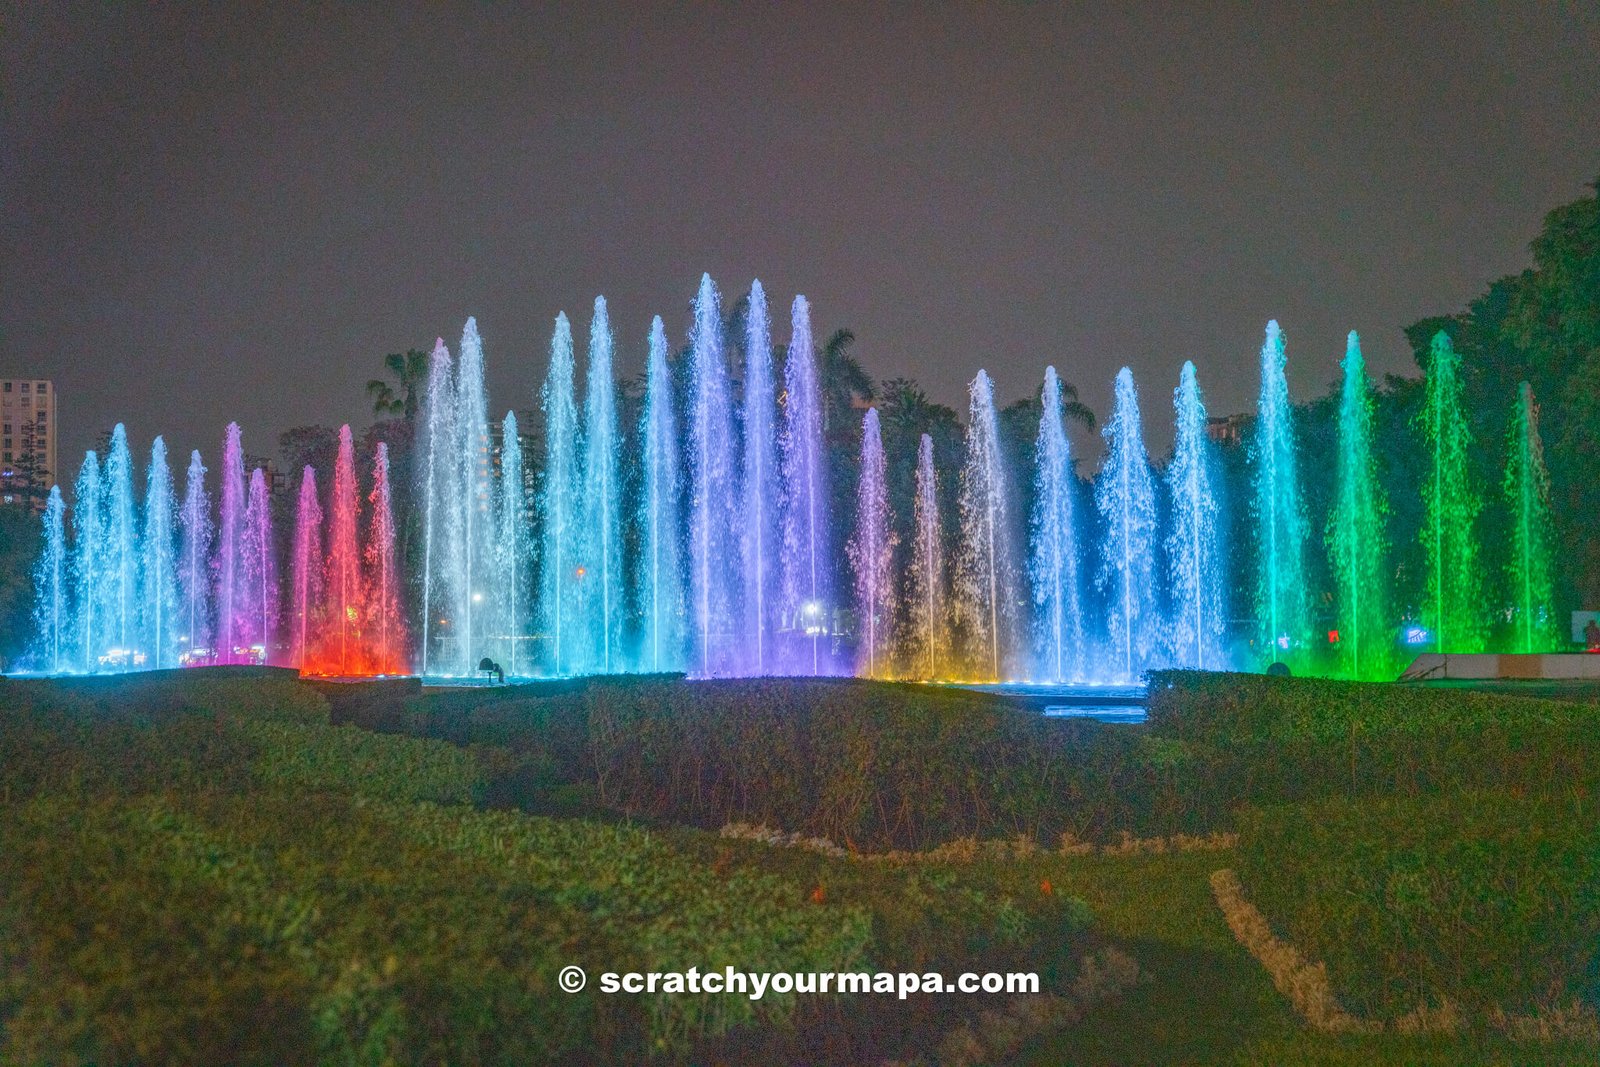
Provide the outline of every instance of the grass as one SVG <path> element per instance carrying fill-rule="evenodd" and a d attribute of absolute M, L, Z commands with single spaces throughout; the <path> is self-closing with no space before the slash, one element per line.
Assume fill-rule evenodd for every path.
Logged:
<path fill-rule="evenodd" d="M 1148 981 L 1071 1029 L 1033 1044 L 1021 1062 L 1041 1066 L 1068 1063 L 1081 1067 L 1146 1064 L 1329 1065 L 1407 1064 L 1452 1067 L 1465 1063 L 1535 1065 L 1594 1061 L 1593 1046 L 1520 1044 L 1495 1036 L 1322 1035 L 1303 1026 L 1253 958 L 1235 941 L 1213 899 L 1209 873 L 1234 861 L 1231 851 L 1134 856 L 1053 857 L 1030 862 L 1019 877 L 1048 876 L 1059 890 L 1081 897 L 1095 914 L 1096 932 L 1126 948 L 1139 961 Z"/>

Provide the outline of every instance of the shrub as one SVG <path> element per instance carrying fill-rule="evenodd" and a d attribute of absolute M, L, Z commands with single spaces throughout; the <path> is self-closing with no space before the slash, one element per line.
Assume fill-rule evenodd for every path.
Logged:
<path fill-rule="evenodd" d="M 866 849 L 930 847 L 956 837 L 1029 835 L 1051 842 L 1064 832 L 1100 838 L 1124 829 L 1209 829 L 1191 816 L 1194 792 L 1180 787 L 1186 770 L 1145 760 L 1140 730 L 1050 719 L 991 695 L 959 689 L 840 680 L 756 680 L 700 682 L 598 679 L 545 690 L 520 686 L 499 700 L 477 693 L 424 698 L 411 704 L 411 728 L 432 737 L 515 752 L 519 759 L 486 756 L 489 795 L 531 810 L 547 810 L 557 789 L 631 815 L 678 821 L 710 829 L 738 821 L 775 825 Z"/>
<path fill-rule="evenodd" d="M 1600 986 L 1600 840 L 1591 805 L 1574 795 L 1520 796 L 1502 791 L 1466 791 L 1436 796 L 1328 800 L 1301 807 L 1273 807 L 1242 817 L 1239 870 L 1254 902 L 1299 950 L 1326 963 L 1338 995 L 1356 1014 L 1395 1018 L 1428 1004 L 1454 1003 L 1480 1019 L 1497 1008 L 1518 1016 L 1563 1007 L 1574 997 L 1594 1003 Z"/>
<path fill-rule="evenodd" d="M 1150 691 L 1151 742 L 1176 746 L 1193 782 L 1224 811 L 1246 805 L 1306 801 L 1332 796 L 1414 795 L 1468 788 L 1498 788 L 1536 792 L 1555 786 L 1593 796 L 1600 788 L 1600 714 L 1587 705 L 1463 689 L 1192 672 L 1164 672 L 1153 675 Z"/>
<path fill-rule="evenodd" d="M 1049 969 L 1038 962 L 1079 953 L 1088 910 L 1073 897 L 1018 894 L 982 865 L 883 871 L 842 859 L 770 849 L 681 829 L 658 830 L 418 802 L 468 796 L 478 768 L 472 749 L 330 725 L 321 699 L 291 682 L 287 694 L 239 695 L 226 683 L 196 678 L 193 690 L 168 682 L 136 684 L 126 705 L 107 699 L 103 687 L 8 688 L 0 701 L 0 750 L 12 788 L 0 804 L 0 1062 L 466 1063 L 609 1062 L 699 1050 L 802 1049 L 821 1034 L 845 1060 L 864 1050 L 914 1052 L 947 1002 L 848 1011 L 834 998 L 643 995 L 563 995 L 552 986 L 561 966 L 655 972 L 731 964 L 750 971 Z M 497 746 L 493 752 L 531 766 L 548 756 Z M 983 998 L 965 998 L 956 1012 L 980 1010 Z"/>

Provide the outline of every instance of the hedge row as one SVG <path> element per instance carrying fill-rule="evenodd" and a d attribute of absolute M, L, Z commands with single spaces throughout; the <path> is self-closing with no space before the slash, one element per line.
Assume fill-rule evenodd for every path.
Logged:
<path fill-rule="evenodd" d="M 1600 710 L 1591 705 L 1450 688 L 1168 671 L 1153 677 L 1150 693 L 1151 736 L 1172 750 L 1174 762 L 1190 769 L 1198 793 L 1211 786 L 1224 810 L 1250 805 L 1313 801 L 1329 797 L 1408 796 L 1486 788 L 1539 792 L 1553 788 L 1600 796 Z"/>
<path fill-rule="evenodd" d="M 326 701 L 297 681 L 277 677 L 218 680 L 172 672 L 148 678 L 132 677 L 123 691 L 79 682 L 0 682 L 0 800 L 66 793 L 131 795 L 161 789 L 243 791 L 262 785 L 311 791 L 327 789 L 399 800 L 470 801 L 481 789 L 480 770 L 471 756 L 452 747 L 404 738 L 379 736 L 352 726 L 332 726 Z"/>
<path fill-rule="evenodd" d="M 1242 817 L 1239 870 L 1252 900 L 1299 950 L 1326 963 L 1340 998 L 1357 1014 L 1388 1019 L 1447 1001 L 1480 1019 L 1498 1008 L 1512 1015 L 1527 1015 L 1581 1001 L 1600 1006 L 1600 836 L 1594 805 L 1575 794 L 1517 795 L 1502 791 L 1464 791 L 1423 797 L 1333 799 L 1306 806 L 1267 808 Z"/>
<path fill-rule="evenodd" d="M 478 764 L 458 746 L 331 725 L 323 699 L 298 683 L 195 681 L 135 680 L 123 702 L 98 687 L 7 685 L 0 694 L 0 754 L 9 791 L 0 796 L 0 1061 L 22 1063 L 435 1063 L 616 1062 L 705 1048 L 735 1060 L 774 1050 L 846 1061 L 913 1053 L 947 1018 L 949 1003 L 844 1005 L 835 998 L 647 996 L 564 995 L 553 986 L 560 967 L 652 971 L 733 965 L 749 970 L 1047 970 L 1080 952 L 1088 915 L 1080 901 L 1036 891 L 1018 896 L 1014 882 L 980 866 L 891 871 L 677 829 L 657 830 L 429 803 L 462 799 L 477 787 Z M 986 1007 L 981 996 L 955 1006 L 958 1015 Z"/>
<path fill-rule="evenodd" d="M 445 739 L 472 748 L 484 767 L 488 802 L 550 812 L 599 808 L 712 829 L 731 822 L 761 823 L 824 837 L 865 850 L 932 847 L 958 837 L 1009 837 L 1021 834 L 1052 842 L 1065 831 L 1087 838 L 1112 837 L 1125 828 L 1142 833 L 1209 830 L 1216 820 L 1169 759 L 1141 730 L 1051 719 L 990 695 L 957 689 L 838 680 L 677 681 L 632 679 L 430 696 L 364 720 L 375 727 Z"/>

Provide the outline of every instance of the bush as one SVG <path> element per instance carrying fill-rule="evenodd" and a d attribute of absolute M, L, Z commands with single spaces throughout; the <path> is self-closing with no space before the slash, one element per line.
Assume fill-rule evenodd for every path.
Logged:
<path fill-rule="evenodd" d="M 470 749 L 330 725 L 322 698 L 293 682 L 282 690 L 195 677 L 193 683 L 136 679 L 125 703 L 101 684 L 7 686 L 0 698 L 0 747 L 10 785 L 0 804 L 0 1062 L 440 1063 L 611 1062 L 704 1049 L 739 1059 L 752 1050 L 780 1047 L 801 1055 L 819 1035 L 844 1059 L 914 1052 L 947 1002 L 845 1011 L 836 998 L 780 996 L 566 995 L 553 988 L 559 969 L 663 971 L 730 964 L 754 971 L 1044 969 L 1077 950 L 1088 911 L 1072 897 L 1018 894 L 980 866 L 891 870 L 673 829 L 663 831 L 418 802 L 469 796 L 478 767 Z M 496 746 L 492 751 L 531 767 L 537 754 Z M 964 998 L 956 1013 L 981 1009 L 982 998 Z"/>
<path fill-rule="evenodd" d="M 452 746 L 329 725 L 328 703 L 311 688 L 275 674 L 259 679 L 213 678 L 191 672 L 160 672 L 147 676 L 129 676 L 125 698 L 101 679 L 64 682 L 8 682 L 0 692 L 0 765 L 6 768 L 0 798 L 76 792 L 131 795 L 163 789 L 240 791 L 258 780 L 287 788 L 352 792 L 394 799 L 470 801 L 481 785 L 477 762 Z"/>
<path fill-rule="evenodd" d="M 1574 795 L 1519 796 L 1503 791 L 1468 791 L 1428 797 L 1333 799 L 1301 807 L 1273 807 L 1242 817 L 1239 867 L 1249 897 L 1299 950 L 1326 963 L 1339 996 L 1357 1014 L 1392 1018 L 1446 1000 L 1480 1017 L 1498 1007 L 1510 1014 L 1532 1014 L 1536 1008 L 1563 1007 L 1574 997 L 1596 1003 L 1600 980 L 1600 829 L 1595 828 L 1593 806 Z"/>
<path fill-rule="evenodd" d="M 531 810 L 552 810 L 554 795 L 593 797 L 594 803 L 622 813 L 715 828 L 730 822 L 762 823 L 826 837 L 863 849 L 924 848 L 962 836 L 1009 837 L 1022 833 L 1050 842 L 1066 831 L 1085 837 L 1109 837 L 1121 830 L 1198 830 L 1210 827 L 1194 817 L 1183 769 L 1147 759 L 1142 730 L 1049 719 L 993 695 L 959 689 L 830 679 L 685 682 L 653 679 L 598 679 L 543 689 L 527 687 L 422 698 L 411 703 L 408 728 L 428 736 L 514 753 L 514 758 L 483 752 L 490 797 Z"/>
<path fill-rule="evenodd" d="M 1161 672 L 1152 677 L 1149 702 L 1152 739 L 1172 747 L 1189 766 L 1201 795 L 1209 788 L 1219 810 L 1236 810 L 1243 805 L 1307 801 L 1332 796 L 1409 796 L 1468 788 L 1496 788 L 1540 792 L 1554 785 L 1593 796 L 1600 788 L 1600 714 L 1587 705 L 1462 689 L 1193 672 Z"/>

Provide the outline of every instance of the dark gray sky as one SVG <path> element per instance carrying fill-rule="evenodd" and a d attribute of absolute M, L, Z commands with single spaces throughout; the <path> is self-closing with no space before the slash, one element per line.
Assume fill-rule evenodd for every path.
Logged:
<path fill-rule="evenodd" d="M 247 449 L 269 451 L 287 425 L 369 419 L 361 390 L 384 352 L 458 338 L 465 316 L 476 314 L 485 338 L 493 407 L 527 406 L 543 373 L 551 320 L 564 308 L 584 330 L 595 293 L 607 294 L 624 369 L 640 366 L 650 315 L 662 313 L 677 344 L 700 272 L 709 270 L 730 299 L 759 276 L 782 309 L 797 290 L 810 296 L 819 333 L 848 324 L 874 374 L 916 376 L 947 403 L 985 365 L 1008 400 L 1034 389 L 1050 361 L 1104 412 L 1117 366 L 1130 363 L 1143 389 L 1146 423 L 1165 421 L 1181 360 L 1195 358 L 1214 414 L 1251 407 L 1262 325 L 1276 316 L 1288 335 L 1291 388 L 1304 398 L 1333 380 L 1347 329 L 1359 329 L 1376 372 L 1413 369 L 1399 328 L 1422 315 L 1454 310 L 1495 277 L 1522 268 L 1543 214 L 1600 175 L 1600 5 L 1545 2 L 1505 5 L 1292 4 L 1014 5 L 661 5 L 588 3 L 556 8 L 427 5 L 385 15 L 374 5 L 49 6 L 4 0 L 0 61 L 0 370 L 57 379 L 66 468 L 102 428 L 124 419 L 139 446 L 164 431 L 173 447 L 214 449 L 229 418 L 245 425 Z"/>

